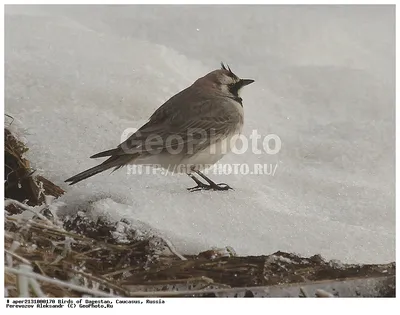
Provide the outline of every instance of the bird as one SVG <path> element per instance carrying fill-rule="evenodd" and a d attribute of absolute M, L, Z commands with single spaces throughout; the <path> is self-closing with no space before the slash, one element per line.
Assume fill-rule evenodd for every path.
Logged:
<path fill-rule="evenodd" d="M 242 88 L 254 82 L 254 79 L 242 79 L 232 72 L 229 66 L 221 61 L 221 68 L 213 71 L 198 79 L 190 86 L 170 98 L 155 111 L 144 125 L 114 149 L 104 151 L 89 157 L 96 158 L 109 157 L 103 162 L 64 181 L 72 185 L 111 168 L 115 171 L 128 164 L 148 164 L 157 165 L 174 173 L 186 173 L 197 185 L 187 189 L 191 192 L 201 190 L 211 190 L 222 191 L 232 189 L 229 185 L 222 183 L 217 184 L 205 175 L 202 171 L 219 161 L 224 155 L 232 150 L 235 141 L 241 133 L 244 121 L 243 101 L 240 94 Z"/>

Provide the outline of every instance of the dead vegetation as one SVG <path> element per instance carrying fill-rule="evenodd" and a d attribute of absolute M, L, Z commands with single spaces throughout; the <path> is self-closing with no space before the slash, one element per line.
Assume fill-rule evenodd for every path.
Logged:
<path fill-rule="evenodd" d="M 29 161 L 24 158 L 24 153 L 28 151 L 22 142 L 15 138 L 8 129 L 4 129 L 5 145 L 5 196 L 8 198 L 23 202 L 25 201 L 27 205 L 37 205 L 43 203 L 45 195 L 57 197 L 61 196 L 64 192 L 62 189 L 41 176 L 32 176 L 35 172 L 30 166 Z"/>
<path fill-rule="evenodd" d="M 54 210 L 54 200 L 45 196 L 58 197 L 63 193 L 62 189 L 41 177 L 35 177 L 28 161 L 22 157 L 27 148 L 5 129 L 5 197 L 5 286 L 7 296 L 33 296 L 64 297 L 97 296 L 257 296 L 255 287 L 264 288 L 258 296 L 268 296 L 282 292 L 282 297 L 295 287 L 297 296 L 307 296 L 306 287 L 316 292 L 310 296 L 333 296 L 333 292 L 325 292 L 322 287 L 309 287 L 320 281 L 328 281 L 328 289 L 339 283 L 350 292 L 347 283 L 358 281 L 353 295 L 368 295 L 369 291 L 371 296 L 394 296 L 395 263 L 383 265 L 346 265 L 333 261 L 326 261 L 317 255 L 305 258 L 292 254 L 281 252 L 266 256 L 248 257 L 237 257 L 231 248 L 209 250 L 194 256 L 181 256 L 168 241 L 156 236 L 144 237 L 132 228 L 127 221 L 111 222 L 101 219 L 94 222 L 81 212 L 71 218 L 60 220 Z M 336 295 L 344 296 L 340 292 L 336 289 Z M 379 279 L 374 282 L 370 279 Z"/>

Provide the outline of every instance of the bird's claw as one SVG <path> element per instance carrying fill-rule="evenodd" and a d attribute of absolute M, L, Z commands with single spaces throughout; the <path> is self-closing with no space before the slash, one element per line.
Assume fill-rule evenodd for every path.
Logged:
<path fill-rule="evenodd" d="M 220 183 L 216 185 L 217 186 L 212 188 L 215 190 L 232 190 L 234 189 L 225 183 Z"/>
<path fill-rule="evenodd" d="M 194 187 L 188 188 L 186 189 L 191 192 L 203 190 L 211 190 L 220 191 L 224 191 L 232 189 L 233 190 L 230 186 L 224 183 L 220 183 L 220 184 L 209 185 L 205 184 L 198 185 Z"/>
<path fill-rule="evenodd" d="M 211 189 L 211 186 L 210 185 L 202 184 L 197 184 L 199 185 L 189 188 L 186 189 L 191 192 L 202 190 L 207 190 Z"/>

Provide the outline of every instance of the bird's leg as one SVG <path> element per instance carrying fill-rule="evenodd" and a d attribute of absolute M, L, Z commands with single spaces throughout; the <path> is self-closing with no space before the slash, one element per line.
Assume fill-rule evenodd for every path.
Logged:
<path fill-rule="evenodd" d="M 207 189 L 220 190 L 227 190 L 232 189 L 230 186 L 224 183 L 221 183 L 217 184 L 210 179 L 205 175 L 199 171 L 197 170 L 194 171 L 205 180 L 209 184 Z"/>
<path fill-rule="evenodd" d="M 187 175 L 192 179 L 194 180 L 197 185 L 197 186 L 189 188 L 186 189 L 190 191 L 192 191 L 191 192 L 200 190 L 205 189 L 203 190 L 211 189 L 211 187 L 209 185 L 205 184 L 198 179 L 194 175 L 193 173 L 188 173 Z"/>

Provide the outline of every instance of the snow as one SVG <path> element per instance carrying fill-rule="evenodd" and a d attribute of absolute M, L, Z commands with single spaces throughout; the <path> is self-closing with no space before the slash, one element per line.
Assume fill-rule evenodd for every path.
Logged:
<path fill-rule="evenodd" d="M 278 250 L 308 255 L 320 254 L 327 259 L 338 259 L 345 262 L 382 263 L 395 260 L 394 130 L 395 126 L 395 6 L 269 6 L 260 7 L 124 6 L 98 7 L 88 6 L 6 6 L 5 13 L 5 107 L 30 149 L 26 154 L 36 171 L 68 191 L 60 200 L 65 203 L 60 215 L 71 214 L 91 207 L 91 213 L 106 212 L 114 220 L 125 219 L 162 234 L 172 242 L 180 253 L 195 253 L 215 247 L 233 246 L 238 255 L 269 254 Z M 219 67 L 221 61 L 228 63 L 234 72 L 242 77 L 256 79 L 255 83 L 244 89 L 245 127 L 243 133 L 249 136 L 254 128 L 262 135 L 277 134 L 282 142 L 282 150 L 276 155 L 254 154 L 249 149 L 242 155 L 229 154 L 220 163 L 277 164 L 275 175 L 210 175 L 216 182 L 226 182 L 236 190 L 225 192 L 186 192 L 194 183 L 186 175 L 127 174 L 127 169 L 97 175 L 74 186 L 68 186 L 62 181 L 96 164 L 89 156 L 118 145 L 125 129 L 140 127 L 159 105 L 199 77 Z"/>

